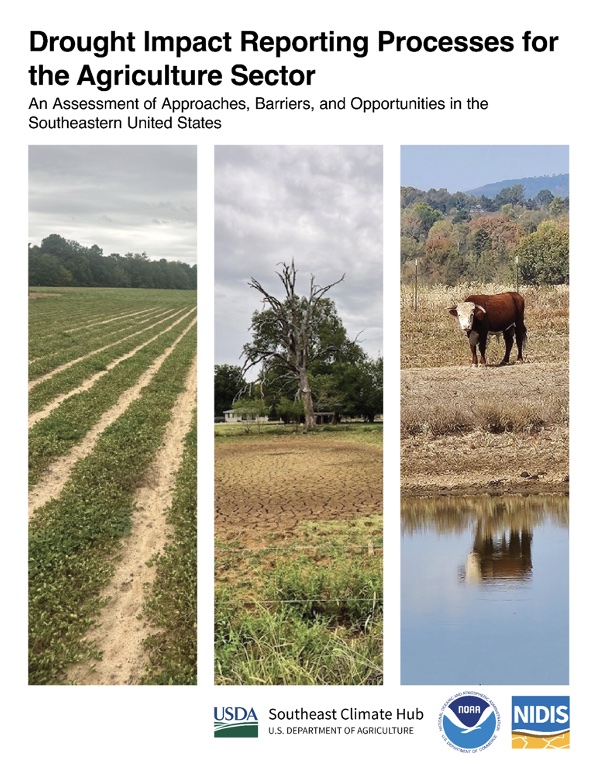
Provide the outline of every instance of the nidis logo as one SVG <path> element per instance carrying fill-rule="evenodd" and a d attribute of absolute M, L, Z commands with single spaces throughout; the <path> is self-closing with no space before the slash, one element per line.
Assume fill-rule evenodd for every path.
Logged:
<path fill-rule="evenodd" d="M 566 749 L 570 747 L 570 698 L 566 696 L 514 696 L 512 700 L 512 748 L 523 749 Z"/>
<path fill-rule="evenodd" d="M 214 737 L 258 737 L 258 719 L 253 708 L 248 709 L 238 706 L 214 707 Z"/>
<path fill-rule="evenodd" d="M 480 693 L 474 692 L 463 692 L 455 695 L 444 705 L 438 719 L 438 725 L 444 739 L 450 747 L 460 751 L 475 752 L 483 750 L 493 742 L 500 727 L 500 721 L 497 709 L 493 702 Z"/>

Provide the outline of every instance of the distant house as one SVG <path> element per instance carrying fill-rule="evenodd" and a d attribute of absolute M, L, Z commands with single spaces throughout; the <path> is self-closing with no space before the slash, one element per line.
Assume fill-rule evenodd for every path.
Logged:
<path fill-rule="evenodd" d="M 268 422 L 268 416 L 244 415 L 236 415 L 235 410 L 226 410 L 224 413 L 226 423 L 247 422 Z"/>

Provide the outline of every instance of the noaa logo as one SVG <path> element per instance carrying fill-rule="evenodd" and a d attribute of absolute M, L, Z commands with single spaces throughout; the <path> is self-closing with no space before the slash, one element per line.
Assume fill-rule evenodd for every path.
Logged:
<path fill-rule="evenodd" d="M 486 749 L 496 738 L 500 725 L 499 713 L 493 702 L 482 694 L 475 692 L 463 692 L 455 695 L 444 705 L 438 719 L 438 726 L 443 738 L 448 745 L 456 750 L 464 752 L 477 752 Z"/>

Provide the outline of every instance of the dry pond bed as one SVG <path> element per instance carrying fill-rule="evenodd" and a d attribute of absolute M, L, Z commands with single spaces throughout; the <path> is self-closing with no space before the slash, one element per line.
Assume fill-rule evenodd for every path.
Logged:
<path fill-rule="evenodd" d="M 309 436 L 266 436 L 234 439 L 215 444 L 215 536 L 218 541 L 226 542 L 239 540 L 248 548 L 258 548 L 293 535 L 296 526 L 303 520 L 335 520 L 382 512 L 382 449 L 378 446 L 330 438 L 324 434 Z"/>

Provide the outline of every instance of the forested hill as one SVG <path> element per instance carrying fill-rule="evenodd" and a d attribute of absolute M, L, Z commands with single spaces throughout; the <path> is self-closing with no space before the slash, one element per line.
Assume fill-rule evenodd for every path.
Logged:
<path fill-rule="evenodd" d="M 412 282 L 416 269 L 421 282 L 454 285 L 462 281 L 510 283 L 515 281 L 516 263 L 520 282 L 530 284 L 561 284 L 569 281 L 569 198 L 556 195 L 548 188 L 539 189 L 534 196 L 528 197 L 523 183 L 503 187 L 495 196 L 476 196 L 462 192 L 450 193 L 444 188 L 424 191 L 411 187 L 401 187 L 401 256 L 403 281 Z M 556 176 L 536 179 L 550 183 Z"/>
<path fill-rule="evenodd" d="M 157 261 L 150 260 L 145 253 L 132 253 L 103 255 L 103 250 L 98 246 L 85 247 L 73 240 L 66 239 L 57 234 L 52 234 L 42 240 L 40 246 L 29 246 L 29 286 L 67 286 L 144 288 L 193 290 L 197 289 L 197 266 L 178 261 L 170 261 L 163 258 Z"/>
<path fill-rule="evenodd" d="M 479 197 L 482 196 L 493 198 L 499 194 L 503 189 L 507 189 L 516 186 L 522 186 L 524 199 L 533 199 L 542 191 L 549 191 L 553 196 L 564 198 L 569 197 L 569 173 L 561 174 L 522 178 L 518 179 L 506 180 L 494 183 L 490 183 L 465 192 L 473 196 Z"/>

